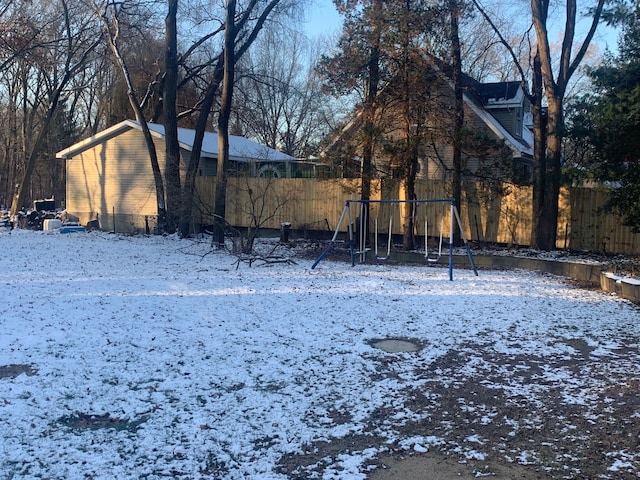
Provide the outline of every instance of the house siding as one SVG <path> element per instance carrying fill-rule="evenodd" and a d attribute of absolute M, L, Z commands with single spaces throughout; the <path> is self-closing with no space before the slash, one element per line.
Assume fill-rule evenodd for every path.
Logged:
<path fill-rule="evenodd" d="M 128 233 L 143 232 L 148 228 L 154 228 L 156 224 L 157 208 L 155 185 L 146 146 L 142 132 L 132 129 L 93 147 L 72 158 L 67 160 L 67 176 L 66 199 L 67 211 L 79 218 L 82 224 L 98 218 L 102 229 Z M 162 169 L 165 163 L 164 141 L 154 138 L 159 162 Z"/>
<path fill-rule="evenodd" d="M 442 112 L 452 112 L 453 96 L 439 95 L 437 107 L 432 109 L 426 121 L 428 132 L 428 139 L 422 147 L 422 156 L 419 160 L 419 171 L 416 179 L 425 180 L 450 180 L 453 167 L 453 146 L 451 142 L 452 128 L 450 116 L 442 115 Z M 507 164 L 499 161 L 499 153 L 495 147 L 487 147 L 484 160 L 480 158 L 478 151 L 463 148 L 463 168 L 468 174 L 477 175 L 482 169 L 491 171 L 488 175 L 485 170 L 483 177 L 510 178 L 512 174 L 512 163 Z M 398 167 L 397 162 L 393 155 L 385 151 L 384 140 L 377 145 L 374 154 L 374 159 L 378 173 L 382 176 L 389 176 L 395 179 L 394 169 Z M 495 141 L 498 146 L 500 141 L 487 125 L 467 104 L 465 110 L 464 128 L 474 132 L 479 136 L 485 136 Z M 392 123 L 401 116 L 392 110 L 388 110 L 384 113 L 387 117 L 386 130 L 386 138 L 396 141 L 401 140 L 404 133 L 396 127 L 400 122 Z"/>
<path fill-rule="evenodd" d="M 450 82 L 442 78 L 434 78 L 427 91 L 420 96 L 422 111 L 421 125 L 416 124 L 415 129 L 420 128 L 421 142 L 418 155 L 419 167 L 416 179 L 427 180 L 450 180 L 453 169 L 453 138 L 455 107 L 455 98 Z M 464 106 L 464 124 L 465 134 L 462 147 L 463 177 L 469 179 L 478 178 L 500 180 L 511 180 L 514 175 L 514 153 L 487 123 L 485 118 L 480 118 L 475 109 L 484 110 L 484 106 L 477 103 L 476 99 L 466 99 Z M 406 135 L 406 115 L 403 104 L 390 94 L 388 90 L 380 94 L 380 107 L 377 114 L 376 127 L 380 133 L 376 140 L 373 162 L 380 178 L 397 178 L 402 175 L 402 151 L 401 144 Z M 362 146 L 357 144 L 362 138 L 355 129 L 362 126 L 355 124 L 353 131 L 343 132 L 343 143 L 338 147 L 347 152 L 358 152 Z M 514 132 L 517 128 L 517 116 L 515 110 L 503 110 L 498 113 L 508 113 L 506 117 L 495 120 L 509 124 L 503 126 L 504 130 Z M 345 149 L 343 145 L 352 145 Z"/>
<path fill-rule="evenodd" d="M 522 108 L 518 109 L 493 109 L 489 111 L 496 119 L 510 134 L 516 138 L 522 138 Z"/>

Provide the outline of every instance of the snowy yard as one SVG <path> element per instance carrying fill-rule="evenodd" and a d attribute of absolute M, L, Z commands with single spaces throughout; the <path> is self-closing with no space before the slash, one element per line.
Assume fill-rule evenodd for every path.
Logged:
<path fill-rule="evenodd" d="M 312 260 L 296 259 L 296 264 L 235 268 L 233 257 L 208 251 L 208 244 L 170 238 L 124 237 L 99 233 L 66 235 L 19 231 L 0 234 L 0 247 L 6 256 L 0 278 L 3 294 L 0 345 L 0 478 L 101 479 L 177 478 L 270 479 L 305 478 L 365 479 L 380 452 L 420 454 L 431 447 L 478 464 L 490 461 L 530 465 L 552 478 L 640 478 L 639 313 L 634 305 L 602 292 L 578 289 L 556 278 L 526 272 L 456 271 L 454 282 L 448 281 L 447 270 L 422 266 L 356 266 L 325 261 L 311 271 Z M 410 340 L 421 348 L 417 352 L 387 353 L 371 343 L 388 338 Z"/>

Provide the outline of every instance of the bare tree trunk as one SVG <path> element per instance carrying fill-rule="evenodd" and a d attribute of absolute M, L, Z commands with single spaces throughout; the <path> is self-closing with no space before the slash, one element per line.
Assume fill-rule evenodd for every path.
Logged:
<path fill-rule="evenodd" d="M 562 141 L 564 133 L 564 115 L 563 111 L 564 97 L 570 79 L 584 57 L 600 20 L 605 0 L 599 0 L 592 14 L 592 20 L 590 28 L 573 59 L 571 57 L 574 47 L 576 19 L 577 11 L 576 0 L 566 0 L 566 20 L 557 76 L 555 77 L 547 28 L 549 8 L 549 0 L 531 0 L 532 18 L 536 33 L 540 58 L 540 69 L 543 79 L 548 106 L 545 180 L 543 189 L 539 191 L 543 199 L 536 198 L 536 202 L 542 202 L 542 212 L 538 212 L 535 244 L 539 249 L 552 250 L 556 248 L 559 192 L 562 168 Z"/>
<path fill-rule="evenodd" d="M 180 150 L 178 138 L 176 101 L 178 69 L 177 46 L 177 27 L 176 20 L 178 5 L 178 0 L 168 0 L 168 11 L 165 21 L 165 76 L 163 84 L 163 106 L 165 134 L 166 159 L 165 172 L 167 223 L 167 230 L 171 233 L 177 230 L 181 208 Z"/>
<path fill-rule="evenodd" d="M 161 171 L 154 142 L 146 121 L 143 111 L 135 91 L 127 64 L 121 54 L 118 44 L 119 29 L 118 20 L 114 14 L 113 23 L 114 30 L 112 33 L 110 25 L 105 13 L 98 12 L 99 17 L 104 24 L 109 46 L 120 68 L 127 86 L 127 94 L 129 102 L 141 127 L 149 155 L 155 185 L 158 216 L 158 228 L 159 232 L 165 232 L 167 229 L 164 185 Z M 113 7 L 118 8 L 115 4 Z"/>
<path fill-rule="evenodd" d="M 422 85 L 418 86 L 413 82 L 415 66 L 413 61 L 414 55 L 411 42 L 412 38 L 411 24 L 409 18 L 414 13 L 408 1 L 403 7 L 403 13 L 407 17 L 401 29 L 401 50 L 402 101 L 404 112 L 404 121 L 405 137 L 402 156 L 402 186 L 401 199 L 410 201 L 416 199 L 416 178 L 417 174 L 419 137 L 422 133 L 420 127 L 422 120 L 422 109 L 418 109 L 421 113 L 416 115 L 415 89 L 424 87 Z M 415 249 L 415 238 L 414 234 L 415 220 L 415 203 L 405 203 L 400 205 L 403 246 L 404 251 L 409 251 Z"/>
<path fill-rule="evenodd" d="M 546 180 L 546 114 L 543 109 L 542 105 L 543 91 L 543 85 L 539 52 L 534 56 L 533 75 L 532 110 L 533 122 L 534 144 L 533 167 L 533 181 L 532 222 L 530 246 L 534 248 L 538 248 L 538 239 L 542 238 L 540 230 L 540 220 L 544 213 L 544 196 Z"/>
<path fill-rule="evenodd" d="M 221 104 L 218 121 L 218 152 L 214 212 L 214 226 L 212 242 L 219 247 L 224 247 L 224 236 L 226 208 L 226 197 L 227 175 L 229 152 L 229 125 L 235 73 L 235 47 L 236 29 L 235 20 L 236 0 L 227 0 L 225 23 L 224 60 L 224 70 L 222 86 Z"/>
<path fill-rule="evenodd" d="M 562 98 L 554 95 L 548 95 L 547 137 L 547 152 L 543 208 L 543 212 L 539 220 L 539 227 L 538 248 L 545 250 L 554 250 L 556 246 L 557 233 L 558 205 L 562 168 L 562 161 L 563 113 Z"/>
<path fill-rule="evenodd" d="M 403 179 L 404 191 L 406 200 L 414 200 L 417 198 L 415 185 L 416 181 L 418 161 L 418 145 L 420 132 L 416 132 L 413 136 L 408 136 L 407 154 L 408 156 L 405 167 L 406 171 Z M 415 226 L 415 204 L 409 202 L 402 211 L 404 218 L 400 220 L 403 222 L 403 250 L 408 251 L 416 249 L 414 232 Z"/>
<path fill-rule="evenodd" d="M 364 125 L 363 129 L 364 135 L 363 149 L 361 161 L 361 193 L 360 197 L 364 202 L 362 206 L 362 215 L 368 222 L 370 206 L 368 202 L 371 197 L 371 185 L 374 174 L 373 161 L 375 133 L 375 118 L 376 114 L 378 90 L 380 79 L 380 54 L 382 6 L 382 0 L 373 0 L 373 30 L 369 56 L 367 64 L 367 78 L 366 95 L 363 114 L 364 120 Z M 369 231 L 369 226 L 365 225 L 366 231 Z M 364 249 L 364 244 L 359 248 Z"/>
<path fill-rule="evenodd" d="M 373 158 L 375 131 L 375 118 L 379 79 L 379 58 L 380 52 L 378 43 L 373 44 L 371 50 L 371 54 L 368 63 L 367 95 L 366 96 L 364 118 L 365 116 L 364 133 L 365 137 L 363 149 L 361 172 L 361 200 L 369 200 L 371 195 L 371 183 L 373 176 Z M 379 33 L 377 38 L 379 39 Z"/>
<path fill-rule="evenodd" d="M 223 77 L 223 55 L 221 54 L 216 64 L 213 79 L 207 88 L 202 102 L 200 106 L 200 113 L 197 119 L 196 124 L 193 144 L 188 163 L 181 196 L 181 212 L 179 222 L 179 230 L 182 237 L 188 237 L 190 233 L 193 206 L 195 190 L 195 180 L 197 173 L 204 136 L 208 122 L 209 116 L 212 108 Z"/>
<path fill-rule="evenodd" d="M 451 42 L 453 66 L 453 76 L 455 103 L 454 110 L 453 139 L 453 164 L 452 187 L 452 196 L 457 208 L 460 208 L 462 198 L 462 139 L 461 137 L 464 124 L 464 106 L 462 82 L 462 71 L 461 48 L 459 33 L 459 5 L 456 0 L 451 0 L 450 5 L 450 12 Z M 459 239 L 454 239 L 455 244 Z"/>

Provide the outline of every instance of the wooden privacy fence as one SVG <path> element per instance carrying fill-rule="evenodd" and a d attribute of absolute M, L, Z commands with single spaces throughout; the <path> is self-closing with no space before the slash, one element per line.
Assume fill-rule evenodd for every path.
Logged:
<path fill-rule="evenodd" d="M 324 231 L 333 232 L 347 200 L 359 198 L 359 179 L 275 179 L 242 177 L 228 179 L 226 221 L 232 225 L 242 227 L 255 226 L 252 222 L 258 218 L 261 228 L 280 229 L 282 222 L 291 222 L 293 230 Z M 603 188 L 563 188 L 560 194 L 557 248 L 611 253 L 640 254 L 640 237 L 622 224 L 622 218 L 604 212 L 602 208 L 607 199 L 607 190 Z M 459 208 L 466 235 L 472 241 L 529 246 L 532 215 L 532 188 L 504 184 L 500 194 L 482 183 L 464 183 L 462 202 Z M 214 187 L 211 177 L 198 177 L 196 185 L 199 206 L 194 214 L 194 223 L 211 224 Z M 419 234 L 424 234 L 424 217 L 429 225 L 429 235 L 436 236 L 444 218 L 448 223 L 447 204 L 429 204 L 424 212 L 416 212 Z M 389 216 L 393 216 L 393 234 L 402 234 L 402 220 L 398 204 L 371 205 L 371 218 L 379 218 L 379 224 L 388 228 Z M 416 183 L 417 197 L 425 199 L 450 198 L 447 181 L 423 180 Z M 373 183 L 371 199 L 401 199 L 403 194 L 398 181 L 377 181 Z"/>

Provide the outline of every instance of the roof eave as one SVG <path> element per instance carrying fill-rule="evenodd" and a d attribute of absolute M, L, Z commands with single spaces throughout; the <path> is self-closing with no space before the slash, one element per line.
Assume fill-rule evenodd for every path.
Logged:
<path fill-rule="evenodd" d="M 56 153 L 56 158 L 63 159 L 69 159 L 85 151 L 102 142 L 119 135 L 123 132 L 135 128 L 139 129 L 140 127 L 137 123 L 130 120 L 125 120 L 100 132 L 67 148 Z"/>
<path fill-rule="evenodd" d="M 485 110 L 479 107 L 464 94 L 465 102 L 474 112 L 492 131 L 499 138 L 505 141 L 507 145 L 512 151 L 512 152 L 520 157 L 523 155 L 532 155 L 533 152 L 531 147 L 520 142 L 507 131 Z"/>

